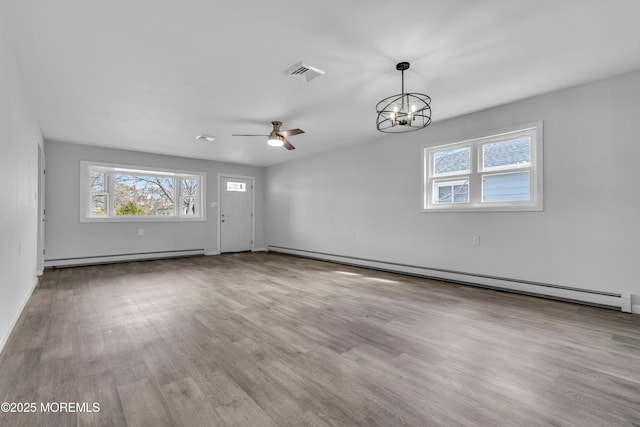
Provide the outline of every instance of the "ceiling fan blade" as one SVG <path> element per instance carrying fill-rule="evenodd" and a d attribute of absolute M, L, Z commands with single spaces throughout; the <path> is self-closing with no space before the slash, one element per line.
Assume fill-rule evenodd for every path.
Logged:
<path fill-rule="evenodd" d="M 300 129 L 293 129 L 289 130 L 286 130 L 278 132 L 281 136 L 286 137 L 295 135 L 299 134 L 304 133 L 304 131 Z"/>
<path fill-rule="evenodd" d="M 264 136 L 262 137 L 267 136 L 267 137 L 270 135 L 264 135 L 260 134 L 262 135 L 254 134 L 232 134 L 232 136 Z"/>
<path fill-rule="evenodd" d="M 283 135 L 283 146 L 288 150 L 294 150 L 295 148 Z"/>

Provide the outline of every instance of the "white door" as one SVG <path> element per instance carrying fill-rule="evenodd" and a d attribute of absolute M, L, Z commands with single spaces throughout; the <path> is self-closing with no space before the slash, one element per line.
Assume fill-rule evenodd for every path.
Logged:
<path fill-rule="evenodd" d="M 239 252 L 252 250 L 252 241 L 253 221 L 252 204 L 253 196 L 252 179 L 248 178 L 226 177 L 221 175 L 220 182 L 220 252 Z"/>

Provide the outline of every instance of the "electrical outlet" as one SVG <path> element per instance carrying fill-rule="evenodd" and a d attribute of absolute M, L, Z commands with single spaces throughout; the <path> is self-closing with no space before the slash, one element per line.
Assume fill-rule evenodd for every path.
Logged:
<path fill-rule="evenodd" d="M 480 243 L 480 236 L 474 235 L 472 240 L 472 244 L 475 245 L 479 245 Z"/>
<path fill-rule="evenodd" d="M 138 235 L 140 236 L 144 235 L 144 230 L 143 228 L 139 228 L 138 231 Z"/>

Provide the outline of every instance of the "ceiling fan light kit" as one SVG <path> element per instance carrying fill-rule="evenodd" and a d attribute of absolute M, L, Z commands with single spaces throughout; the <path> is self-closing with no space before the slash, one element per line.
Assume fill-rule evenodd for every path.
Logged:
<path fill-rule="evenodd" d="M 267 140 L 269 146 L 279 147 L 284 145 L 284 142 L 280 136 L 276 135 L 270 135 L 268 141 Z"/>
<path fill-rule="evenodd" d="M 404 88 L 404 71 L 410 68 L 409 62 L 401 62 L 396 65 L 396 70 L 401 71 L 402 75 L 402 90 L 400 94 L 394 95 L 381 100 L 376 106 L 377 114 L 376 126 L 379 131 L 387 133 L 401 133 L 414 131 L 427 127 L 431 122 L 431 107 L 430 109 L 431 98 L 427 95 L 420 93 L 405 93 Z"/>

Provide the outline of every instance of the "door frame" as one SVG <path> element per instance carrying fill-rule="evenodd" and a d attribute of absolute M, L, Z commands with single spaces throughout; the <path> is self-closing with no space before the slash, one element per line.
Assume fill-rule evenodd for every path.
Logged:
<path fill-rule="evenodd" d="M 45 182 L 46 176 L 45 153 L 44 148 L 41 144 L 37 144 L 37 162 L 38 168 L 37 191 L 36 203 L 38 207 L 37 224 L 36 275 L 40 276 L 44 273 L 45 243 L 45 228 L 46 224 L 45 205 Z"/>
<path fill-rule="evenodd" d="M 221 254 L 221 197 L 222 189 L 221 184 L 223 178 L 236 178 L 249 180 L 251 187 L 251 232 L 251 251 L 255 252 L 255 177 L 251 176 L 237 175 L 234 174 L 218 173 L 217 194 L 217 228 L 218 254 Z"/>

